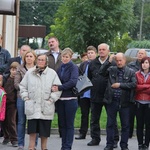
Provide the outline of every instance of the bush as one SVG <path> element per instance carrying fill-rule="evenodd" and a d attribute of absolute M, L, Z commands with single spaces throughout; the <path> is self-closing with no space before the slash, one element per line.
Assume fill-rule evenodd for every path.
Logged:
<path fill-rule="evenodd" d="M 128 43 L 128 48 L 150 48 L 150 41 L 146 40 L 142 40 L 144 41 L 132 41 L 129 45 Z"/>

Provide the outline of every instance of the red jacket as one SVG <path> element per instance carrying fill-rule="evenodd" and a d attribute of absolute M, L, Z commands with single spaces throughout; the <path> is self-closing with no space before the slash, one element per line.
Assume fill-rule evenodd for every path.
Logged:
<path fill-rule="evenodd" d="M 136 87 L 135 100 L 139 100 L 150 101 L 150 74 L 148 77 L 146 81 L 144 81 L 144 77 L 141 72 L 142 71 L 138 71 L 137 73 L 136 71 L 137 86 Z"/>

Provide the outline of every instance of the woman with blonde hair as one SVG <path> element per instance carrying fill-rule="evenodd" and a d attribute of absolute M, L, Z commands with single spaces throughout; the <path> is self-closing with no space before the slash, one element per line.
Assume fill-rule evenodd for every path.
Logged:
<path fill-rule="evenodd" d="M 24 56 L 23 59 L 23 64 L 18 66 L 17 69 L 17 71 L 14 82 L 15 87 L 17 90 L 17 104 L 18 120 L 17 130 L 18 136 L 18 150 L 22 150 L 24 149 L 25 139 L 26 120 L 26 116 L 24 110 L 24 102 L 21 98 L 20 94 L 20 90 L 19 85 L 25 74 L 29 69 L 34 68 L 35 68 L 36 60 L 36 55 L 34 51 L 32 49 L 31 51 L 27 51 Z"/>

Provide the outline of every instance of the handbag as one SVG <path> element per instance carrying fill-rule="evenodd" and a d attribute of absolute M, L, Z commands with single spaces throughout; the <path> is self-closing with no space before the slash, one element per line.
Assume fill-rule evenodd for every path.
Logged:
<path fill-rule="evenodd" d="M 5 90 L 4 92 L 1 88 L 0 90 L 0 121 L 4 121 L 5 119 L 6 103 L 6 95 Z"/>
<path fill-rule="evenodd" d="M 89 78 L 88 78 L 86 74 L 82 74 L 84 75 L 80 75 L 78 78 L 78 80 L 76 86 L 72 89 L 74 90 L 72 90 L 74 94 L 78 96 L 82 94 L 86 91 L 90 89 L 93 85 Z"/>

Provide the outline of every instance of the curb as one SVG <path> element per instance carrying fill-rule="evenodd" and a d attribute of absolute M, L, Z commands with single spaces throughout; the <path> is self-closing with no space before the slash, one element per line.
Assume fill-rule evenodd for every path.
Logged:
<path fill-rule="evenodd" d="M 51 128 L 51 134 L 59 134 L 58 129 L 59 128 Z M 101 129 L 101 135 L 106 135 L 106 130 L 105 129 Z M 74 130 L 74 134 L 79 134 L 79 128 L 75 128 Z M 136 136 L 136 130 L 133 131 L 133 136 Z M 90 128 L 87 133 L 87 135 L 90 135 Z M 121 133 L 121 130 L 119 130 L 119 133 Z"/>

